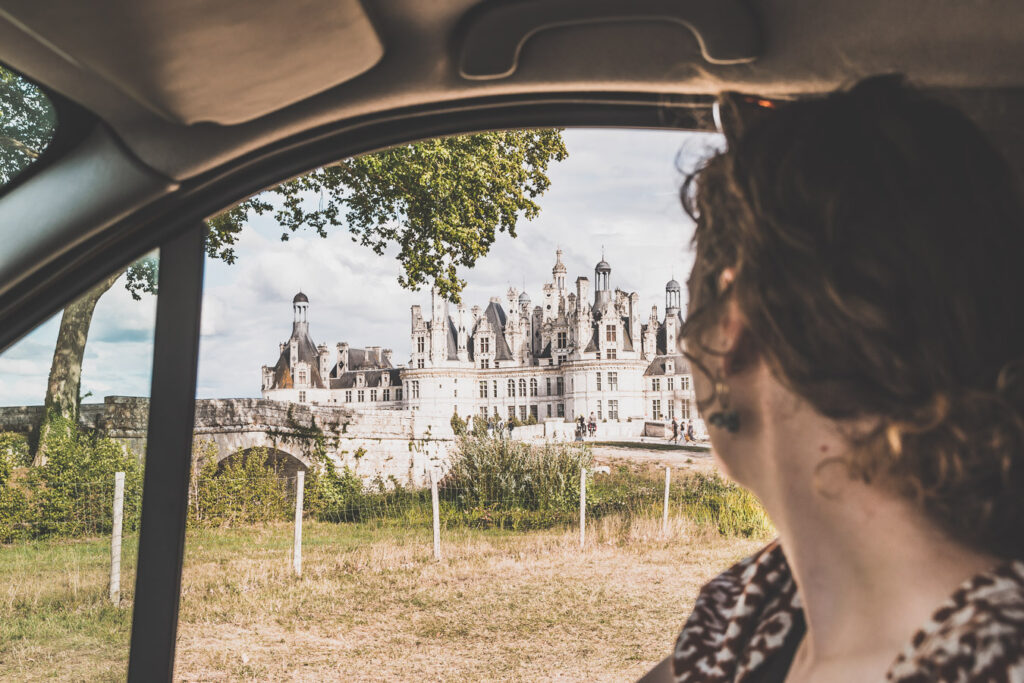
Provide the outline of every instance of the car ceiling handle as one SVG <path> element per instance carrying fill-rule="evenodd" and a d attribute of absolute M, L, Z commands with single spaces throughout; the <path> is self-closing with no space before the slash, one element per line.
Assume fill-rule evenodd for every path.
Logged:
<path fill-rule="evenodd" d="M 704 60 L 712 64 L 725 65 L 751 62 L 760 55 L 762 44 L 758 22 L 752 11 L 738 0 L 523 0 L 507 4 L 486 4 L 467 20 L 459 66 L 461 77 L 472 80 L 490 80 L 508 77 L 515 72 L 522 47 L 535 34 L 551 28 L 598 23 L 649 22 L 667 22 L 680 24 L 688 29 L 697 40 Z"/>

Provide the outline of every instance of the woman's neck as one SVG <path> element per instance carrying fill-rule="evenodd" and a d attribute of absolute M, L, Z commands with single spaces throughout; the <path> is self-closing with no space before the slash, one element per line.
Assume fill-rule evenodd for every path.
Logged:
<path fill-rule="evenodd" d="M 838 460 L 847 454 L 833 426 L 818 415 L 804 416 L 790 414 L 765 423 L 760 443 L 765 452 L 758 455 L 770 467 L 755 488 L 777 528 L 803 604 L 808 630 L 797 664 L 812 668 L 840 660 L 865 659 L 883 662 L 879 678 L 915 632 L 964 580 L 993 566 L 995 558 L 971 550 L 946 538 L 914 505 L 880 488 L 849 479 Z M 791 420 L 806 420 L 796 431 Z M 829 456 L 839 456 L 823 466 L 819 464 Z M 803 435 L 794 442 L 793 434 Z"/>

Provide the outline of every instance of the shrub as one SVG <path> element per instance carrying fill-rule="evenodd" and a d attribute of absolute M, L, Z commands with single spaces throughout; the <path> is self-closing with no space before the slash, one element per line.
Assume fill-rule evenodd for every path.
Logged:
<path fill-rule="evenodd" d="M 450 421 L 451 428 L 456 436 L 464 436 L 467 431 L 467 422 L 457 414 L 459 413 L 453 411 Z"/>
<path fill-rule="evenodd" d="M 243 453 L 238 453 L 218 463 L 216 457 L 216 447 L 207 446 L 203 453 L 206 457 L 196 474 L 189 501 L 189 522 L 194 525 L 209 526 L 229 526 L 285 520 L 290 519 L 293 509 L 287 483 L 277 468 L 267 464 L 268 456 L 266 449 L 256 448 Z"/>
<path fill-rule="evenodd" d="M 363 481 L 346 466 L 339 473 L 331 461 L 327 460 L 320 471 L 313 470 L 307 473 L 304 495 L 304 511 L 316 519 L 329 521 L 346 519 L 346 512 L 353 507 L 363 493 Z"/>
<path fill-rule="evenodd" d="M 472 436 L 476 438 L 483 438 L 487 436 L 487 419 L 478 415 L 472 418 Z"/>
<path fill-rule="evenodd" d="M 125 472 L 123 527 L 126 531 L 137 529 L 141 511 L 142 471 L 137 455 L 121 443 L 93 431 L 82 428 L 69 419 L 58 417 L 51 423 L 54 427 L 47 434 L 47 461 L 45 465 L 28 470 L 20 487 L 24 502 L 14 493 L 9 494 L 7 505 L 24 513 L 22 523 L 32 537 L 59 536 L 74 536 L 109 533 L 112 526 L 112 505 L 114 489 L 114 474 L 119 471 Z"/>
<path fill-rule="evenodd" d="M 578 510 L 580 470 L 591 465 L 591 451 L 567 444 L 547 444 L 541 447 L 532 446 L 518 441 L 464 438 L 458 442 L 449 471 L 440 484 L 440 492 L 449 508 L 465 513 L 473 512 L 480 520 L 489 515 L 509 519 L 509 511 L 549 513 L 533 518 L 543 518 L 543 524 L 570 520 L 572 515 L 558 514 Z M 513 523 L 514 528 L 521 526 Z"/>

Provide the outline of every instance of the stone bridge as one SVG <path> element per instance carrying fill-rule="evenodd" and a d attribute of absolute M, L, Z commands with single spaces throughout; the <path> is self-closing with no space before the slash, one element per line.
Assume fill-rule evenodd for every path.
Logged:
<path fill-rule="evenodd" d="M 347 466 L 365 479 L 393 477 L 402 484 L 422 485 L 426 482 L 428 470 L 445 459 L 453 442 L 451 433 L 431 435 L 431 429 L 412 411 L 388 410 L 353 410 L 341 407 L 308 405 L 257 399 L 198 399 L 196 403 L 195 438 L 200 451 L 203 441 L 214 444 L 218 461 L 259 448 L 266 448 L 270 458 L 279 462 L 286 473 L 307 469 L 313 465 L 313 455 L 319 443 L 337 466 Z M 136 453 L 144 454 L 149 412 L 149 399 L 137 397 L 107 396 L 103 403 L 82 404 L 79 422 L 124 443 Z M 32 436 L 42 416 L 43 406 L 0 407 L 0 431 L 12 431 Z"/>

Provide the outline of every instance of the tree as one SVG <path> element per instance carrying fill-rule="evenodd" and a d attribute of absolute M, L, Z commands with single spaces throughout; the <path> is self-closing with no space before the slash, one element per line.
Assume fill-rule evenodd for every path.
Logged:
<path fill-rule="evenodd" d="M 560 130 L 500 131 L 427 140 L 351 159 L 318 169 L 250 198 L 208 220 L 207 256 L 234 264 L 237 239 L 252 215 L 271 214 L 282 228 L 282 241 L 300 229 L 311 229 L 324 238 L 333 228 L 347 229 L 353 241 L 381 256 L 391 244 L 399 247 L 400 287 L 417 290 L 430 283 L 451 301 L 459 301 L 465 282 L 459 275 L 459 268 L 470 268 L 489 251 L 499 233 L 506 232 L 514 239 L 519 218 L 534 219 L 541 209 L 535 200 L 551 186 L 547 171 L 551 162 L 564 160 L 568 155 Z M 77 422 L 82 360 L 95 305 L 123 274 L 127 273 L 125 286 L 135 299 L 156 291 L 158 263 L 146 258 L 108 276 L 64 309 L 51 367 L 34 465 L 45 462 L 45 436 L 53 426 Z M 36 113 L 19 113 L 11 139 L 26 141 L 47 114 L 38 100 L 23 94 L 11 101 Z M 0 68 L 0 78 L 14 77 L 23 90 L 23 80 Z"/>

